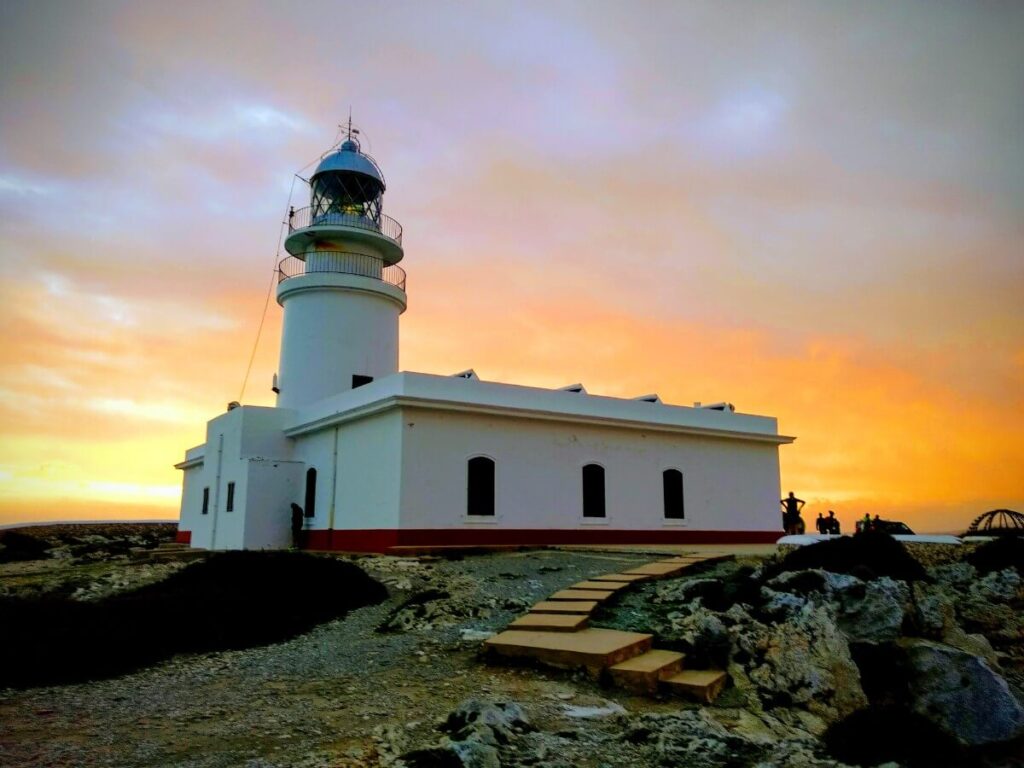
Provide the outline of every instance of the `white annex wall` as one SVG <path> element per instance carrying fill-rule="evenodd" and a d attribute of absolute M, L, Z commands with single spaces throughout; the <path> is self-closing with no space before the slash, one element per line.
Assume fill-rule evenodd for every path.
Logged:
<path fill-rule="evenodd" d="M 202 465 L 186 470 L 182 507 L 182 528 L 191 531 L 191 546 L 212 549 L 235 549 L 286 546 L 289 538 L 280 536 L 278 517 L 287 519 L 289 500 L 280 511 L 284 493 L 294 494 L 294 473 L 290 461 L 294 443 L 283 435 L 282 424 L 293 414 L 288 410 L 247 406 L 224 413 L 209 421 Z M 209 488 L 208 514 L 201 514 L 203 488 Z M 227 508 L 229 483 L 234 483 L 233 510 Z"/>
<path fill-rule="evenodd" d="M 191 532 L 192 542 L 198 538 L 208 541 L 209 535 L 209 515 L 201 515 L 202 503 L 202 493 L 204 485 L 203 476 L 203 464 L 187 468 L 183 472 L 183 487 L 179 530 Z"/>
<path fill-rule="evenodd" d="M 298 437 L 295 456 L 307 466 L 317 468 L 317 494 L 315 518 L 308 523 L 312 529 L 384 529 L 397 527 L 399 520 L 401 440 L 402 434 L 400 413 L 398 409 L 341 425 L 337 429 L 337 438 L 334 427 Z M 333 527 L 331 523 L 332 500 L 334 506 Z M 333 457 L 337 440 L 337 460 Z"/>
<path fill-rule="evenodd" d="M 487 526 L 535 529 L 595 527 L 635 530 L 657 530 L 683 527 L 696 530 L 771 531 L 780 529 L 778 446 L 769 443 L 429 410 L 405 408 L 402 420 L 402 527 L 406 529 Z M 466 516 L 467 460 L 477 454 L 495 459 L 496 516 L 493 520 Z M 606 519 L 582 517 L 582 466 L 593 462 L 605 467 Z M 685 522 L 664 519 L 662 471 L 676 467 L 684 474 Z"/>
<path fill-rule="evenodd" d="M 244 545 L 245 549 L 269 549 L 286 548 L 292 545 L 290 503 L 302 498 L 305 465 L 300 462 L 278 461 L 265 459 L 249 458 L 247 462 L 247 476 L 245 486 L 245 493 L 240 510 L 245 510 Z"/>

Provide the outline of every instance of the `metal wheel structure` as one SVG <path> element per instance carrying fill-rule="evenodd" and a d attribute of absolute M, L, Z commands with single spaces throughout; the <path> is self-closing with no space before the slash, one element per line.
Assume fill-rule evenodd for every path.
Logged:
<path fill-rule="evenodd" d="M 1024 514 L 1008 509 L 995 509 L 979 515 L 970 525 L 965 535 L 1001 535 L 1024 536 Z"/>

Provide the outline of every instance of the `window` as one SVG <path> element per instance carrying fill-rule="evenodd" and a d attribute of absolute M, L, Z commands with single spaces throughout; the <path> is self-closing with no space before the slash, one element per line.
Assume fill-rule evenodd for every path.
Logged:
<path fill-rule="evenodd" d="M 490 458 L 479 456 L 472 458 L 468 461 L 467 498 L 467 515 L 474 516 L 493 516 L 495 512 L 495 463 Z"/>
<path fill-rule="evenodd" d="M 680 470 L 674 469 L 667 469 L 663 473 L 664 515 L 666 519 L 685 519 L 685 512 L 683 486 L 683 476 Z"/>
<path fill-rule="evenodd" d="M 210 491 L 209 487 L 204 487 L 203 492 L 202 508 L 201 513 L 204 514 L 208 514 L 209 508 L 209 491 Z"/>
<path fill-rule="evenodd" d="M 306 518 L 311 518 L 315 516 L 316 487 L 317 472 L 315 468 L 309 468 L 306 474 L 305 500 L 304 513 Z"/>
<path fill-rule="evenodd" d="M 232 481 L 227 483 L 227 488 L 226 511 L 231 513 L 234 509 L 235 482 Z"/>
<path fill-rule="evenodd" d="M 582 469 L 583 492 L 583 517 L 602 518 L 606 516 L 605 505 L 605 477 L 604 468 L 596 464 L 588 464 Z"/>
<path fill-rule="evenodd" d="M 361 375 L 352 375 L 352 389 L 371 383 L 373 380 L 373 376 Z"/>

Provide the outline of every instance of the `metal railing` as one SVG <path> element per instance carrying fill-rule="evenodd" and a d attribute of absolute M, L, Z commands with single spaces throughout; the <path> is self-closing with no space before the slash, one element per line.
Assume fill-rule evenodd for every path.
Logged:
<path fill-rule="evenodd" d="M 305 254 L 305 260 L 290 256 L 282 260 L 278 267 L 278 282 L 301 275 L 316 273 L 324 273 L 347 274 L 376 279 L 405 291 L 406 283 L 406 274 L 402 268 L 396 265 L 389 265 L 380 258 L 364 254 L 334 251 L 316 251 Z"/>
<path fill-rule="evenodd" d="M 402 228 L 400 224 L 389 216 L 381 214 L 378 222 L 367 216 L 356 213 L 330 212 L 315 213 L 312 206 L 291 211 L 288 218 L 289 233 L 312 226 L 345 226 L 377 232 L 401 245 L 402 237 Z"/>

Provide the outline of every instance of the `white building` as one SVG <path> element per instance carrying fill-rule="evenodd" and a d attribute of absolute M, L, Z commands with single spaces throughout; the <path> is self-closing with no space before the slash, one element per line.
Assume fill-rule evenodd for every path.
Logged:
<path fill-rule="evenodd" d="M 407 305 L 401 226 L 381 212 L 385 182 L 379 168 L 351 136 L 324 157 L 310 181 L 311 207 L 291 213 L 276 295 L 284 313 L 276 407 L 235 406 L 208 423 L 205 443 L 187 451 L 179 467 L 184 473 L 179 539 L 207 549 L 277 548 L 291 545 L 291 504 L 303 507 L 306 548 L 380 552 L 398 546 L 594 543 L 775 542 L 781 532 L 778 446 L 794 439 L 779 435 L 775 418 L 735 413 L 731 405 L 683 407 L 664 404 L 656 395 L 625 399 L 589 395 L 581 385 L 552 390 L 480 381 L 473 371 L 447 376 L 398 372 L 398 322 Z"/>

